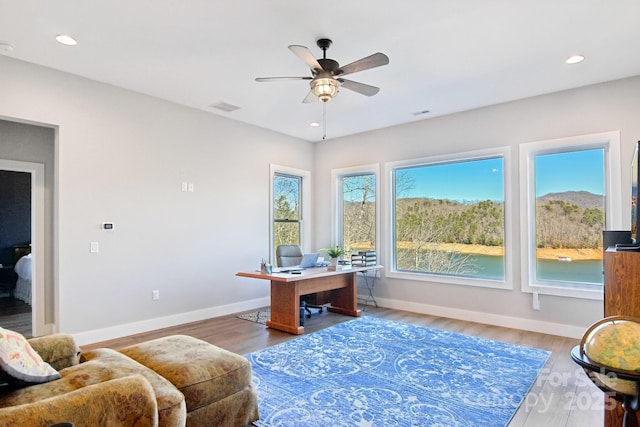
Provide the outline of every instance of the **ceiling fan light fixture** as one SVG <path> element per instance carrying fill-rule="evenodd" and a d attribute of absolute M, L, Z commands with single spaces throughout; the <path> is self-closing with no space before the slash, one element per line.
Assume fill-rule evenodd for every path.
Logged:
<path fill-rule="evenodd" d="M 326 102 L 330 100 L 337 95 L 339 86 L 337 81 L 335 79 L 323 77 L 312 80 L 311 85 L 312 89 L 314 93 L 322 102 Z"/>

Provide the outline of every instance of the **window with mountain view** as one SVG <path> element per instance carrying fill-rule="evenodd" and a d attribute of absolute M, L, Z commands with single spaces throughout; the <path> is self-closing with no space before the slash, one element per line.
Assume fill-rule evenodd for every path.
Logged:
<path fill-rule="evenodd" d="M 341 244 L 347 254 L 363 251 L 376 251 L 376 176 L 372 173 L 341 175 L 338 180 L 342 196 L 340 200 L 342 208 L 341 223 Z"/>
<path fill-rule="evenodd" d="M 603 286 L 603 259 L 602 236 L 603 230 L 624 230 L 623 222 L 631 215 L 625 217 L 621 180 L 620 133 L 613 131 L 519 144 L 520 199 L 521 287 L 524 292 L 592 299 L 601 299 Z"/>
<path fill-rule="evenodd" d="M 559 285 L 563 282 L 601 285 L 603 281 L 602 268 L 602 232 L 605 228 L 605 153 L 602 148 L 539 154 L 534 156 L 535 210 L 535 283 L 554 282 Z"/>
<path fill-rule="evenodd" d="M 433 162 L 392 168 L 394 199 L 393 214 L 394 222 L 394 235 L 395 272 L 424 273 L 504 281 L 505 275 L 505 219 L 504 162 L 502 155 L 482 158 Z"/>
<path fill-rule="evenodd" d="M 301 198 L 302 178 L 298 176 L 294 176 L 276 173 L 273 179 L 273 233 L 274 253 L 277 246 L 284 244 L 301 244 Z"/>

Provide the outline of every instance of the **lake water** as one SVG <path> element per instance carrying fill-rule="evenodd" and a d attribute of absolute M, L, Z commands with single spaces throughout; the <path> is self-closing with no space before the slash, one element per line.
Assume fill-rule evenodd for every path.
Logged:
<path fill-rule="evenodd" d="M 579 261 L 575 260 L 570 262 L 554 260 L 539 259 L 537 262 L 537 279 L 548 281 L 561 281 L 578 283 L 603 284 L 603 264 L 602 260 Z M 500 256 L 474 255 L 462 255 L 458 253 L 450 254 L 451 257 L 462 256 L 466 256 L 471 263 L 477 268 L 477 272 L 473 275 L 483 278 L 500 280 L 504 279 L 504 257 Z"/>
<path fill-rule="evenodd" d="M 603 264 L 601 260 L 578 261 L 565 262 L 567 261 L 548 260 L 542 259 L 537 261 L 537 278 L 541 280 L 564 281 L 603 284 Z M 478 273 L 481 277 L 500 279 L 504 278 L 504 258 L 497 256 L 475 255 L 469 255 L 469 259 L 478 267 Z"/>

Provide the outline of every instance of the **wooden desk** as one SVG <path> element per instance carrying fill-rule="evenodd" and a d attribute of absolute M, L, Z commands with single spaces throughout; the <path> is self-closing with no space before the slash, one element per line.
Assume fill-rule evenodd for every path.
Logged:
<path fill-rule="evenodd" d="M 330 272 L 325 268 L 304 269 L 300 274 L 283 273 L 263 274 L 259 272 L 238 272 L 237 276 L 247 277 L 271 281 L 271 319 L 265 324 L 269 327 L 293 334 L 304 334 L 304 327 L 300 325 L 300 296 L 324 291 L 333 290 L 331 305 L 328 310 L 334 312 L 356 317 L 361 316 L 361 311 L 357 307 L 357 272 L 380 269 L 382 266 L 371 266 L 367 267 L 353 267 Z"/>

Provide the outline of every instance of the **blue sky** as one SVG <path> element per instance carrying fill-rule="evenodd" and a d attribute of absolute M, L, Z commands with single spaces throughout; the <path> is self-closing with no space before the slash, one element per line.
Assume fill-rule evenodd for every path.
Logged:
<path fill-rule="evenodd" d="M 473 202 L 482 200 L 503 201 L 504 184 L 503 177 L 503 158 L 495 158 L 403 169 L 414 181 L 414 187 L 402 193 L 398 197 L 423 197 Z M 604 154 L 602 149 L 543 155 L 536 156 L 536 196 L 557 192 L 585 190 L 598 195 L 604 195 Z"/>
<path fill-rule="evenodd" d="M 604 195 L 604 151 L 600 149 L 544 155 L 536 156 L 536 197 L 550 193 L 568 191 L 588 191 L 594 194 Z"/>
<path fill-rule="evenodd" d="M 414 188 L 399 195 L 401 197 L 426 197 L 436 199 L 446 199 L 460 201 L 479 201 L 484 200 L 503 201 L 503 160 L 498 158 L 428 166 L 404 169 L 414 181 Z"/>

